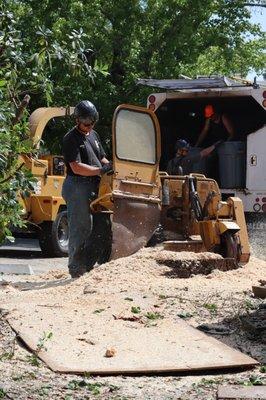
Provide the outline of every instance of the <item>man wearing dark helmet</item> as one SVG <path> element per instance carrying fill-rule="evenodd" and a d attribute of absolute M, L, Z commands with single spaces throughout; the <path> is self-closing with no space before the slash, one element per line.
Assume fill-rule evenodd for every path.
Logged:
<path fill-rule="evenodd" d="M 73 278 L 83 275 L 88 269 L 87 260 L 88 254 L 87 249 L 90 244 L 89 240 L 92 230 L 92 216 L 90 212 L 89 203 L 97 197 L 99 183 L 101 175 L 112 171 L 112 165 L 108 160 L 100 141 L 98 135 L 93 128 L 99 117 L 96 107 L 89 100 L 84 100 L 77 104 L 74 110 L 74 115 L 76 122 L 76 126 L 69 131 L 63 138 L 63 154 L 66 166 L 67 174 L 63 184 L 62 195 L 67 204 L 67 208 L 69 229 L 69 257 L 68 266 L 70 274 Z"/>
<path fill-rule="evenodd" d="M 215 148 L 219 143 L 218 142 L 211 146 L 202 150 L 198 150 L 196 153 L 190 154 L 190 146 L 187 141 L 183 139 L 178 139 L 175 145 L 175 157 L 168 162 L 167 169 L 167 173 L 170 175 L 186 175 L 190 174 L 193 170 L 193 164 L 199 162 L 201 158 L 208 156 Z"/>

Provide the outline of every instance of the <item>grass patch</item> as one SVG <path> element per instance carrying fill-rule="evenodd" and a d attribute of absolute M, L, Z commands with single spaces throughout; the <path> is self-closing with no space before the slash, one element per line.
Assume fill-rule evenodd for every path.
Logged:
<path fill-rule="evenodd" d="M 193 315 L 192 313 L 186 312 L 182 312 L 176 315 L 182 319 L 188 319 L 192 317 Z"/>
<path fill-rule="evenodd" d="M 249 299 L 246 299 L 244 305 L 244 306 L 246 310 L 246 311 L 251 310 L 255 310 L 259 307 L 251 300 Z"/>
<path fill-rule="evenodd" d="M 203 307 L 206 309 L 211 313 L 209 314 L 215 315 L 217 314 L 218 308 L 216 304 L 214 303 L 205 303 L 204 302 Z"/>
<path fill-rule="evenodd" d="M 33 366 L 39 367 L 41 364 L 41 363 L 38 358 L 38 355 L 40 351 L 47 351 L 46 345 L 47 341 L 48 341 L 52 338 L 53 334 L 52 332 L 43 332 L 43 334 L 41 338 L 39 340 L 37 344 L 37 347 L 34 353 L 35 354 L 27 355 L 26 360 Z"/>
<path fill-rule="evenodd" d="M 24 379 L 37 379 L 37 377 L 34 372 L 27 372 L 24 374 L 15 375 L 11 377 L 13 381 L 22 381 Z"/>
<path fill-rule="evenodd" d="M 0 355 L 0 361 L 11 360 L 13 358 L 14 354 L 14 352 L 12 351 L 10 352 L 4 352 L 4 353 Z"/>
<path fill-rule="evenodd" d="M 157 312 L 147 312 L 147 314 L 145 314 L 145 317 L 149 319 L 150 320 L 156 320 L 165 318 L 159 313 Z"/>
<path fill-rule="evenodd" d="M 38 390 L 40 396 L 48 396 L 49 394 L 49 392 L 52 387 L 53 386 L 47 385 L 42 386 L 39 390 L 39 392 Z"/>
<path fill-rule="evenodd" d="M 140 314 L 141 310 L 139 306 L 132 306 L 131 308 L 131 312 L 134 314 Z"/>
<path fill-rule="evenodd" d="M 266 379 L 260 377 L 256 375 L 251 375 L 247 381 L 241 382 L 242 385 L 247 386 L 261 386 L 266 384 Z"/>
<path fill-rule="evenodd" d="M 33 355 L 28 355 L 27 354 L 26 359 L 30 365 L 37 367 L 40 367 L 41 363 L 38 358 L 36 354 L 31 354 Z"/>
<path fill-rule="evenodd" d="M 94 395 L 98 395 L 101 393 L 100 388 L 104 385 L 100 383 L 92 383 L 88 382 L 85 380 L 74 380 L 76 379 L 69 381 L 67 385 L 67 388 L 71 390 L 77 390 L 85 388 L 86 389 L 92 394 Z"/>
<path fill-rule="evenodd" d="M 97 309 L 93 311 L 93 314 L 98 314 L 106 310 L 104 309 Z"/>

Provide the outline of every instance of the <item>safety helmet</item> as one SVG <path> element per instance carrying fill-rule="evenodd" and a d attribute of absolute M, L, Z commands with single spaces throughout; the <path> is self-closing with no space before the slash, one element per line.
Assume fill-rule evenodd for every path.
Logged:
<path fill-rule="evenodd" d="M 99 120 L 99 115 L 97 110 L 93 103 L 87 100 L 84 100 L 77 104 L 74 110 L 74 117 L 79 119 L 78 120 L 82 123 L 95 123 Z"/>
<path fill-rule="evenodd" d="M 186 149 L 188 150 L 190 146 L 188 142 L 186 140 L 182 139 L 178 139 L 175 145 L 175 151 L 179 150 L 180 149 Z"/>
<path fill-rule="evenodd" d="M 213 114 L 214 116 L 215 112 L 214 109 L 212 105 L 209 104 L 205 106 L 204 112 L 205 118 L 210 118 Z"/>

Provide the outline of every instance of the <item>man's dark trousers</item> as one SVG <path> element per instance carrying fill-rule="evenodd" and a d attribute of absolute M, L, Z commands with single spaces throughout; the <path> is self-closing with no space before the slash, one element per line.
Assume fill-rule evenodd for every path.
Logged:
<path fill-rule="evenodd" d="M 98 190 L 99 177 L 92 177 L 72 176 L 68 175 L 63 184 L 62 195 L 67 205 L 67 213 L 69 229 L 69 257 L 68 266 L 71 276 L 79 276 L 86 272 L 87 268 L 87 249 L 89 245 L 89 241 L 92 230 L 92 226 L 93 220 L 89 205 L 92 200 L 96 198 Z"/>

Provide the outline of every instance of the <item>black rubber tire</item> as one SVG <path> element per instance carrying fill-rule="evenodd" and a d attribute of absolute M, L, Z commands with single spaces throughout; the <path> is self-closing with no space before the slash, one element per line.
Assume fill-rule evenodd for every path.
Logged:
<path fill-rule="evenodd" d="M 51 257 L 68 257 L 68 246 L 69 236 L 67 218 L 67 211 L 62 211 L 57 214 L 55 221 L 47 221 L 41 224 L 40 227 L 39 235 L 38 235 L 40 247 L 44 256 Z"/>

